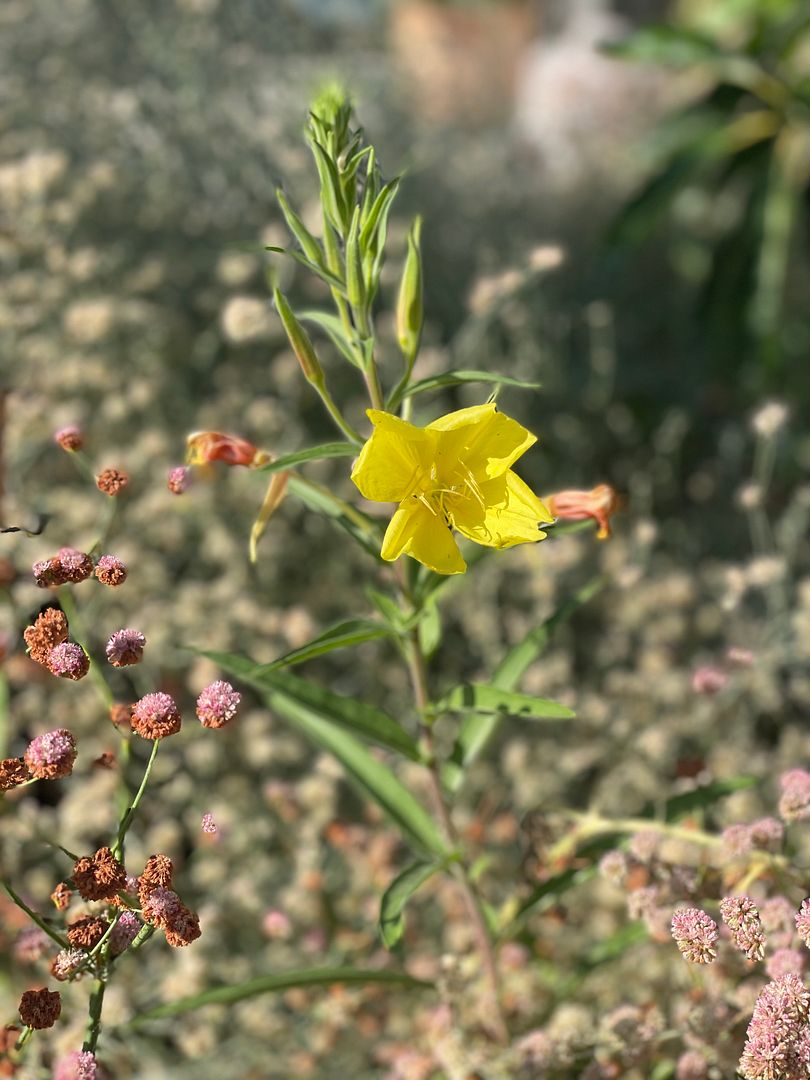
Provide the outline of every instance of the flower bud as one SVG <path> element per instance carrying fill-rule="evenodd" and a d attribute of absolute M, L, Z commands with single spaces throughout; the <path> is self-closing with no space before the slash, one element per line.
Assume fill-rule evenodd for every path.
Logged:
<path fill-rule="evenodd" d="M 419 348 L 423 322 L 423 281 L 420 245 L 421 227 L 421 217 L 417 216 L 408 234 L 408 249 L 401 279 L 396 311 L 397 338 L 401 349 L 409 365 L 413 363 Z"/>
<path fill-rule="evenodd" d="M 187 439 L 187 464 L 192 465 L 200 465 L 217 461 L 221 461 L 229 465 L 243 465 L 249 467 L 257 467 L 269 461 L 269 455 L 247 440 L 220 432 L 206 431 L 190 434 Z"/>
<path fill-rule="evenodd" d="M 283 294 L 277 287 L 274 291 L 274 301 L 292 349 L 296 356 L 307 381 L 318 387 L 323 386 L 324 382 L 323 371 L 311 341 L 307 333 L 295 316 Z"/>
<path fill-rule="evenodd" d="M 547 496 L 543 500 L 551 513 L 556 519 L 572 521 L 593 518 L 599 525 L 597 539 L 606 539 L 611 535 L 610 518 L 617 508 L 618 502 L 617 494 L 610 485 L 600 484 L 590 490 L 567 490 Z"/>

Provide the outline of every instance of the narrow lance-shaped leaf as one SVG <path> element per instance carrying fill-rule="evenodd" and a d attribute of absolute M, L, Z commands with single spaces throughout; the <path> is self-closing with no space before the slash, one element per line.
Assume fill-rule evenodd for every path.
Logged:
<path fill-rule="evenodd" d="M 310 322 L 315 324 L 325 331 L 334 346 L 347 361 L 359 368 L 357 353 L 353 350 L 351 341 L 347 336 L 342 323 L 339 318 L 331 314 L 313 310 L 307 310 L 299 313 L 299 319 L 304 322 Z"/>
<path fill-rule="evenodd" d="M 324 266 L 323 253 L 317 241 L 306 228 L 301 220 L 291 207 L 282 189 L 278 188 L 276 192 L 276 197 L 288 227 L 300 245 L 305 255 L 310 262 L 320 267 Z"/>
<path fill-rule="evenodd" d="M 317 141 L 313 139 L 310 143 L 320 180 L 322 204 L 329 220 L 339 233 L 343 233 L 348 227 L 348 215 L 339 178 L 335 164 L 323 146 Z"/>
<path fill-rule="evenodd" d="M 380 935 L 386 948 L 391 949 L 400 941 L 404 932 L 404 908 L 418 889 L 435 874 L 446 867 L 446 861 L 432 863 L 418 862 L 409 866 L 398 875 L 386 889 L 381 899 L 379 922 Z"/>
<path fill-rule="evenodd" d="M 311 447 L 282 456 L 255 469 L 254 471 L 270 473 L 288 470 L 312 461 L 339 458 L 357 457 L 358 447 L 348 442 L 334 442 Z"/>
<path fill-rule="evenodd" d="M 354 736 L 337 724 L 331 714 L 280 690 L 257 676 L 259 665 L 240 655 L 203 652 L 217 663 L 221 668 L 256 688 L 268 706 L 278 715 L 288 720 L 317 745 L 329 751 L 341 762 L 349 778 L 361 793 L 378 804 L 397 826 L 415 851 L 444 857 L 448 854 L 446 846 L 431 816 L 394 774 L 388 766 L 373 756 Z"/>
<path fill-rule="evenodd" d="M 402 396 L 406 397 L 425 392 L 467 383 L 483 383 L 510 386 L 526 389 L 538 389 L 540 384 L 507 376 L 497 373 L 478 370 L 455 370 L 424 378 L 413 383 L 407 388 Z"/>
<path fill-rule="evenodd" d="M 473 711 L 542 719 L 571 719 L 575 714 L 570 708 L 553 701 L 511 691 L 505 691 L 496 686 L 488 684 L 464 684 L 455 688 L 437 702 L 434 707 L 436 711 Z"/>
<path fill-rule="evenodd" d="M 147 1022 L 177 1016 L 211 1004 L 231 1005 L 241 1001 L 267 993 L 284 991 L 297 987 L 329 986 L 337 984 L 368 985 L 379 984 L 398 985 L 404 988 L 432 988 L 432 983 L 416 979 L 402 972 L 335 967 L 316 969 L 297 969 L 292 971 L 263 976 L 241 983 L 216 987 L 181 999 L 140 1012 L 124 1025 L 124 1029 L 138 1027 Z"/>
<path fill-rule="evenodd" d="M 338 624 L 299 648 L 292 650 L 265 667 L 264 670 L 273 670 L 293 666 L 335 650 L 349 647 L 372 640 L 392 635 L 393 631 L 389 626 L 369 619 L 352 619 Z"/>

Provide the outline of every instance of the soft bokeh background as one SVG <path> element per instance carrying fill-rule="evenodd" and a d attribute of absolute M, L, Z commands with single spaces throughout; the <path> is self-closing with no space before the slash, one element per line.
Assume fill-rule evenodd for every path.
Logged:
<path fill-rule="evenodd" d="M 185 701 L 219 673 L 182 646 L 236 649 L 268 661 L 341 617 L 368 612 L 358 575 L 376 573 L 326 522 L 287 499 L 249 567 L 246 538 L 264 489 L 255 474 L 221 469 L 177 499 L 165 489 L 166 470 L 181 460 L 188 430 L 232 430 L 279 454 L 332 436 L 268 305 L 265 245 L 287 242 L 273 190 L 281 183 L 309 222 L 317 213 L 314 176 L 300 135 L 308 101 L 327 78 L 346 82 L 387 175 L 407 173 L 395 210 L 380 333 L 391 336 L 391 302 L 410 217 L 423 213 L 428 323 L 418 376 L 452 367 L 489 368 L 542 382 L 539 394 L 503 393 L 502 404 L 542 437 L 523 473 L 541 493 L 609 481 L 626 499 L 609 544 L 582 533 L 489 559 L 443 603 L 444 650 L 434 678 L 484 677 L 509 645 L 600 570 L 609 584 L 557 636 L 523 687 L 574 705 L 579 719 L 562 732 L 510 723 L 467 780 L 457 817 L 470 842 L 496 852 L 482 882 L 495 904 L 532 887 L 521 822 L 529 812 L 573 804 L 625 815 L 704 780 L 752 773 L 759 783 L 717 809 L 721 824 L 773 808 L 778 770 L 807 763 L 810 469 L 806 221 L 801 181 L 794 201 L 770 195 L 755 154 L 739 170 L 664 175 L 636 217 L 620 216 L 678 142 L 668 117 L 711 93 L 711 76 L 693 64 L 631 63 L 596 48 L 660 19 L 766 54 L 757 21 L 802 19 L 801 0 L 451 2 L 443 0 L 6 0 L 0 7 L 0 334 L 5 401 L 2 522 L 23 525 L 50 514 L 44 536 L 3 535 L 0 554 L 17 569 L 0 615 L 5 644 L 4 754 L 17 754 L 36 732 L 64 724 L 78 731 L 82 750 L 73 780 L 4 799 L 3 868 L 36 907 L 69 869 L 38 837 L 89 851 L 112 826 L 114 775 L 91 763 L 117 740 L 89 685 L 56 684 L 25 659 L 20 632 L 44 599 L 28 578 L 29 565 L 62 545 L 90 546 L 105 507 L 51 440 L 56 427 L 80 422 L 95 466 L 124 466 L 134 478 L 109 546 L 132 567 L 126 587 L 113 593 L 89 583 L 77 589 L 90 642 L 97 649 L 118 626 L 138 626 L 149 638 L 148 662 L 116 685 L 122 701 L 162 684 Z M 237 724 L 222 733 L 187 729 L 165 749 L 129 851 L 134 869 L 154 849 L 175 857 L 183 895 L 201 911 L 204 937 L 188 950 L 145 949 L 111 988 L 102 1054 L 116 1077 L 421 1077 L 417 1049 L 436 1040 L 436 1003 L 389 991 L 290 992 L 116 1036 L 112 1026 L 156 1001 L 306 962 L 386 963 L 375 930 L 378 896 L 407 856 L 397 839 L 344 785 L 337 767 L 249 699 Z M 626 1001 L 667 1005 L 686 977 L 671 967 L 671 946 L 646 943 L 597 961 L 592 949 L 628 922 L 619 892 L 594 882 L 533 922 L 502 963 L 517 1032 L 550 1023 L 593 1030 L 610 1009 Z M 452 887 L 432 886 L 412 906 L 406 960 L 413 973 L 438 975 L 443 951 L 464 955 L 471 942 Z M 407 688 L 394 652 L 374 645 L 311 664 L 308 675 L 401 712 Z M 78 1046 L 87 986 L 66 987 L 65 1020 L 33 1055 L 31 1076 L 47 1076 L 52 1053 Z M 752 650 L 756 659 L 713 698 L 694 693 L 691 672 L 702 663 L 722 664 L 730 645 Z M 42 975 L 9 957 L 2 967 L 3 1017 L 13 1018 L 18 993 Z M 324 303 L 320 288 L 292 263 L 275 266 L 295 302 Z M 810 157 L 806 102 L 797 98 L 790 160 L 795 178 Z M 476 389 L 421 401 L 422 419 L 480 399 Z M 333 382 L 361 423 L 361 388 L 336 370 Z M 314 467 L 312 474 L 350 495 L 345 468 Z M 2 939 L 9 954 L 18 916 L 4 901 Z M 220 824 L 215 838 L 200 831 L 204 811 Z M 443 1034 L 446 1076 L 458 1048 Z M 718 131 L 725 121 L 722 91 L 713 101 Z M 401 773 L 418 789 L 418 769 Z"/>

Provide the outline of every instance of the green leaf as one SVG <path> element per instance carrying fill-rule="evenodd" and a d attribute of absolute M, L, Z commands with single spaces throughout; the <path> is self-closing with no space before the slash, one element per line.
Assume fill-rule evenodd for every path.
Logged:
<path fill-rule="evenodd" d="M 584 884 L 595 876 L 599 872 L 595 866 L 587 866 L 580 868 L 572 868 L 564 870 L 536 886 L 526 901 L 523 902 L 509 925 L 510 930 L 517 924 L 522 922 L 529 913 L 536 912 L 541 912 L 556 905 L 559 901 L 560 897 L 570 890 Z"/>
<path fill-rule="evenodd" d="M 463 684 L 456 687 L 435 704 L 434 709 L 439 712 L 443 711 L 493 713 L 537 719 L 569 719 L 575 716 L 573 710 L 553 701 L 515 692 L 502 690 L 496 686 L 488 684 Z"/>
<path fill-rule="evenodd" d="M 467 383 L 473 383 L 477 382 L 517 387 L 527 389 L 538 389 L 541 384 L 518 379 L 491 372 L 476 370 L 456 370 L 432 376 L 427 377 L 410 384 L 404 391 L 402 396 L 407 397 L 424 392 Z"/>
<path fill-rule="evenodd" d="M 137 1013 L 124 1027 L 137 1027 L 147 1022 L 176 1016 L 212 1004 L 230 1005 L 268 992 L 279 992 L 298 987 L 330 986 L 336 984 L 381 984 L 398 985 L 408 988 L 431 988 L 431 983 L 415 979 L 404 973 L 391 971 L 333 967 L 318 969 L 298 969 L 284 973 L 262 976 L 242 983 L 217 987 L 162 1005 Z"/>
<path fill-rule="evenodd" d="M 345 333 L 343 325 L 338 317 L 330 314 L 314 310 L 308 310 L 300 313 L 298 317 L 301 321 L 313 323 L 323 329 L 341 355 L 356 367 L 360 368 L 361 366 L 348 338 Z"/>
<path fill-rule="evenodd" d="M 257 472 L 271 473 L 291 469 L 311 461 L 337 458 L 356 457 L 359 452 L 357 445 L 344 441 L 323 444 L 287 454 L 253 470 Z"/>
<path fill-rule="evenodd" d="M 365 253 L 372 249 L 375 253 L 379 250 L 378 242 L 371 246 L 376 234 L 386 221 L 391 204 L 396 196 L 401 179 L 397 177 L 384 185 L 371 207 L 361 229 L 359 238 L 360 250 Z"/>
<path fill-rule="evenodd" d="M 528 668 L 546 648 L 555 630 L 572 616 L 576 610 L 599 592 L 606 582 L 599 577 L 591 580 L 560 606 L 552 616 L 527 634 L 523 640 L 507 652 L 497 667 L 491 679 L 492 686 L 505 691 L 513 691 Z M 451 758 L 445 765 L 443 778 L 449 790 L 454 791 L 459 787 L 466 767 L 478 757 L 495 733 L 500 722 L 500 715 L 480 712 L 466 715 L 462 721 Z"/>
<path fill-rule="evenodd" d="M 336 496 L 328 489 L 302 476 L 292 473 L 289 478 L 288 489 L 310 508 L 327 516 L 348 533 L 374 558 L 381 561 L 380 554 L 383 533 L 379 523 L 355 507 Z"/>
<path fill-rule="evenodd" d="M 323 146 L 315 139 L 311 139 L 310 144 L 319 176 L 321 188 L 321 202 L 330 221 L 339 234 L 344 234 L 349 224 L 348 211 L 345 202 L 342 188 L 336 166 Z"/>
<path fill-rule="evenodd" d="M 326 721 L 348 730 L 378 745 L 398 752 L 416 762 L 421 759 L 416 742 L 399 723 L 382 710 L 353 698 L 342 696 L 298 676 L 277 670 L 278 661 L 266 665 L 256 665 L 247 678 L 251 685 L 263 691 L 272 691 L 275 696 L 287 698 L 315 712 Z"/>
<path fill-rule="evenodd" d="M 418 630 L 420 647 L 425 657 L 429 658 L 437 651 L 442 639 L 442 629 L 441 616 L 435 598 L 429 598 L 419 615 Z"/>
<path fill-rule="evenodd" d="M 346 285 L 334 273 L 322 266 L 312 262 L 301 253 L 292 249 L 271 245 L 266 245 L 264 250 L 286 255 L 304 266 L 345 297 L 346 293 Z"/>
<path fill-rule="evenodd" d="M 362 794 L 376 802 L 398 826 L 409 843 L 418 851 L 443 856 L 447 855 L 447 849 L 431 816 L 387 766 L 369 753 L 361 743 L 344 729 L 328 707 L 323 711 L 316 704 L 298 699 L 295 695 L 280 689 L 280 673 L 261 673 L 261 668 L 248 658 L 237 655 L 202 651 L 201 655 L 208 656 L 225 670 L 257 689 L 269 708 L 292 723 L 317 745 L 331 752 L 343 765 L 349 777 Z"/>
<path fill-rule="evenodd" d="M 293 666 L 335 650 L 348 647 L 368 641 L 391 635 L 392 631 L 388 626 L 366 619 L 352 619 L 335 625 L 305 645 L 290 651 L 267 666 L 262 670 L 276 670 L 280 668 Z"/>
<path fill-rule="evenodd" d="M 623 41 L 603 45 L 601 50 L 612 56 L 633 61 L 660 64 L 676 67 L 687 67 L 721 58 L 723 54 L 715 41 L 692 30 L 672 25 L 663 24 L 643 27 Z"/>
<path fill-rule="evenodd" d="M 282 189 L 277 189 L 276 197 L 290 231 L 297 240 L 309 262 L 319 267 L 324 268 L 324 258 L 323 253 L 317 241 L 308 231 L 300 218 L 291 207 Z"/>
<path fill-rule="evenodd" d="M 736 792 L 748 789 L 756 785 L 757 781 L 754 776 L 740 775 L 726 779 L 713 781 L 694 790 L 679 794 L 668 799 L 664 807 L 664 819 L 668 822 L 672 822 L 698 809 L 703 809 Z M 651 817 L 654 809 L 649 807 Z"/>
<path fill-rule="evenodd" d="M 386 889 L 381 899 L 379 922 L 379 931 L 385 947 L 390 950 L 400 941 L 404 932 L 404 909 L 410 899 L 423 884 L 447 865 L 446 861 L 429 863 L 423 862 L 414 863 L 401 872 Z"/>

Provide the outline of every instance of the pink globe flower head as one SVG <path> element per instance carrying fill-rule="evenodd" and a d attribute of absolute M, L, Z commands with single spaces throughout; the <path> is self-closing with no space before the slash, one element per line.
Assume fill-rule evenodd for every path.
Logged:
<path fill-rule="evenodd" d="M 70 1052 L 57 1063 L 53 1076 L 53 1080 L 105 1080 L 109 1075 L 107 1071 L 98 1061 L 93 1053 L 89 1051 L 77 1051 Z"/>
<path fill-rule="evenodd" d="M 48 656 L 47 666 L 54 675 L 74 681 L 78 681 L 87 675 L 89 668 L 89 660 L 85 652 L 78 644 L 67 641 L 56 645 L 50 652 Z"/>
<path fill-rule="evenodd" d="M 110 933 L 109 946 L 111 956 L 117 956 L 124 952 L 134 940 L 141 928 L 142 924 L 138 918 L 133 912 L 124 910 Z"/>
<path fill-rule="evenodd" d="M 145 635 L 136 629 L 127 628 L 116 631 L 110 638 L 106 646 L 106 655 L 110 664 L 116 667 L 135 665 L 141 661 L 146 643 Z"/>
<path fill-rule="evenodd" d="M 202 725 L 209 728 L 220 728 L 232 721 L 236 714 L 242 696 L 227 682 L 219 680 L 206 687 L 199 695 L 196 706 L 197 715 Z"/>
<path fill-rule="evenodd" d="M 99 582 L 110 587 L 116 587 L 122 585 L 127 577 L 128 571 L 124 563 L 116 557 L 111 555 L 102 555 L 98 560 L 95 569 L 95 576 Z"/>
<path fill-rule="evenodd" d="M 176 466 L 169 471 L 167 479 L 167 486 L 170 492 L 176 495 L 181 495 L 186 491 L 189 485 L 191 476 L 190 469 L 186 466 Z"/>
<path fill-rule="evenodd" d="M 218 831 L 218 827 L 211 813 L 209 811 L 203 815 L 201 826 L 202 831 L 207 834 L 216 834 Z"/>
<path fill-rule="evenodd" d="M 705 912 L 696 908 L 687 908 L 676 911 L 673 915 L 671 925 L 672 935 L 680 951 L 688 962 L 704 964 L 711 963 L 716 957 L 716 945 L 718 938 L 718 927 L 714 920 Z"/>
<path fill-rule="evenodd" d="M 37 779 L 56 779 L 68 776 L 72 771 L 77 752 L 75 738 L 68 729 L 60 728 L 35 737 L 28 746 L 23 758 L 30 772 Z"/>
<path fill-rule="evenodd" d="M 76 425 L 69 425 L 57 430 L 54 434 L 54 441 L 64 450 L 70 452 L 75 452 L 81 450 L 84 445 L 84 434 L 81 428 Z"/>
<path fill-rule="evenodd" d="M 181 717 L 174 699 L 166 693 L 158 692 L 145 695 L 132 706 L 131 723 L 132 729 L 143 738 L 151 740 L 163 738 L 178 732 L 181 726 Z"/>
<path fill-rule="evenodd" d="M 90 577 L 93 572 L 93 561 L 90 555 L 70 547 L 62 547 L 56 555 L 62 568 L 66 581 L 73 583 L 79 583 Z"/>
<path fill-rule="evenodd" d="M 710 696 L 718 693 L 725 688 L 728 682 L 728 675 L 717 667 L 710 665 L 705 665 L 696 669 L 692 675 L 692 688 L 695 693 L 706 696 Z"/>

